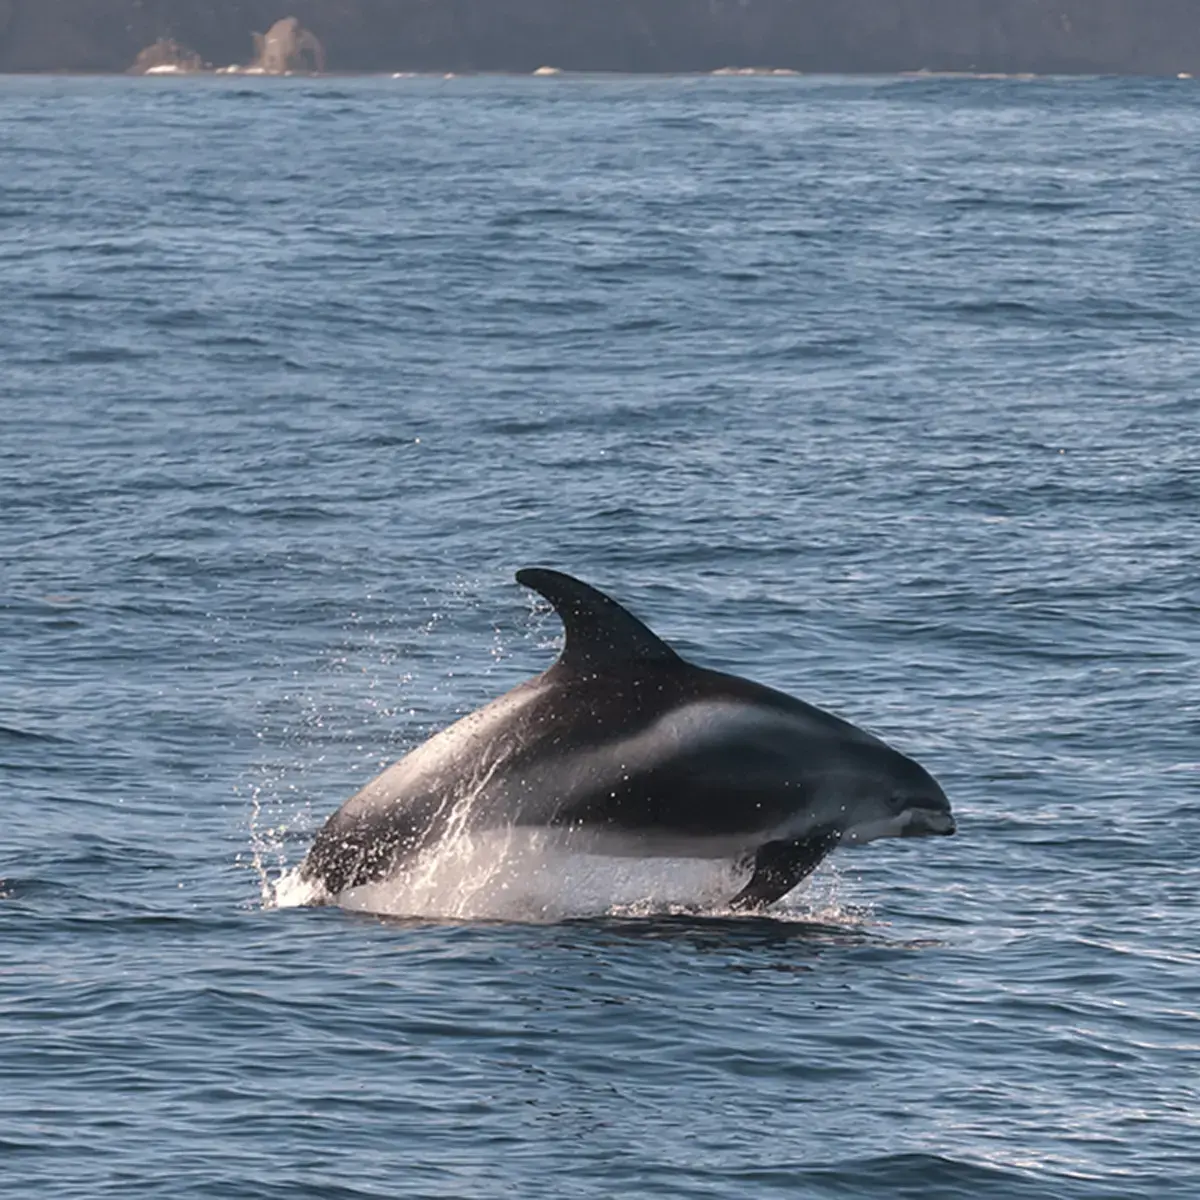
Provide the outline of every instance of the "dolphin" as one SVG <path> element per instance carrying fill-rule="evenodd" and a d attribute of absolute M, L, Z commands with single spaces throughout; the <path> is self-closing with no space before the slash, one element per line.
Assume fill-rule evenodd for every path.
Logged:
<path fill-rule="evenodd" d="M 580 580 L 548 568 L 519 570 L 515 579 L 551 602 L 565 629 L 565 645 L 553 666 L 436 734 L 363 787 L 326 820 L 300 866 L 300 877 L 317 885 L 316 896 L 331 900 L 348 888 L 387 878 L 452 835 L 515 827 L 534 827 L 562 834 L 569 846 L 603 854 L 726 858 L 753 868 L 749 882 L 729 901 L 734 909 L 760 909 L 786 895 L 838 845 L 859 845 L 879 838 L 953 834 L 956 826 L 944 790 L 920 764 L 843 719 L 766 686 L 688 663 L 620 604 Z"/>

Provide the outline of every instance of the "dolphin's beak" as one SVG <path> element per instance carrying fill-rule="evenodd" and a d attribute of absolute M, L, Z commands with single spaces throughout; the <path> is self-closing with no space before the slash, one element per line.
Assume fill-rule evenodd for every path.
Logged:
<path fill-rule="evenodd" d="M 910 817 L 902 832 L 903 837 L 942 835 L 946 836 L 956 834 L 956 823 L 948 808 L 944 810 L 913 808 L 910 812 Z"/>

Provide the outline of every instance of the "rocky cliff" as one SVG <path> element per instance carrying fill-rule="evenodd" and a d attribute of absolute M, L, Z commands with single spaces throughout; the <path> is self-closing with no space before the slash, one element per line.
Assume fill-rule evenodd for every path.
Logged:
<path fill-rule="evenodd" d="M 294 15 L 322 41 L 331 71 L 530 71 L 545 63 L 568 70 L 640 72 L 706 71 L 729 65 L 784 67 L 813 72 L 886 72 L 919 69 L 995 72 L 1168 74 L 1200 71 L 1200 0 L 0 0 L 0 71 L 124 71 L 143 48 L 159 39 L 174 38 L 214 65 L 246 62 L 254 56 L 252 33 L 265 31 L 282 16 Z"/>

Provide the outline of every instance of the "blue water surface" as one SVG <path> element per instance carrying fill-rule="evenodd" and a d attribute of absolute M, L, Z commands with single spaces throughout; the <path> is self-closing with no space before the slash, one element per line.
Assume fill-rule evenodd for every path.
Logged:
<path fill-rule="evenodd" d="M 0 1189 L 6 1197 L 843 1198 L 1135 1200 L 1200 1196 L 1200 439 L 1199 92 L 1187 81 L 560 79 L 0 79 Z M 835 857 L 775 913 L 736 919 L 644 879 L 632 899 L 545 869 L 538 903 L 408 914 L 277 906 L 277 886 L 323 818 L 388 760 L 553 659 L 557 625 L 511 578 L 531 562 L 562 567 L 612 591 L 692 659 L 787 689 L 872 729 L 929 766 L 954 800 L 958 838 L 883 842 Z"/>

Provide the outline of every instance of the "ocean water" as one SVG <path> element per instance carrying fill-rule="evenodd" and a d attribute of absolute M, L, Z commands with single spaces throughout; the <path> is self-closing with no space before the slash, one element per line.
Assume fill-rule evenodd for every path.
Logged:
<path fill-rule="evenodd" d="M 1188 164 L 1200 134 L 1200 90 L 1186 81 L 566 79 L 1 79 L 0 97 L 0 1189 L 6 1197 L 868 1198 L 1129 1200 L 1200 1196 L 1200 294 L 1200 179 Z M 692 659 L 784 688 L 874 730 L 930 767 L 953 798 L 960 835 L 841 851 L 767 916 L 731 916 L 710 865 L 564 860 L 482 846 L 415 898 L 385 888 L 345 909 L 296 906 L 287 879 L 321 820 L 378 769 L 438 727 L 552 662 L 559 627 L 511 575 L 533 562 L 567 569 L 611 591 Z"/>

